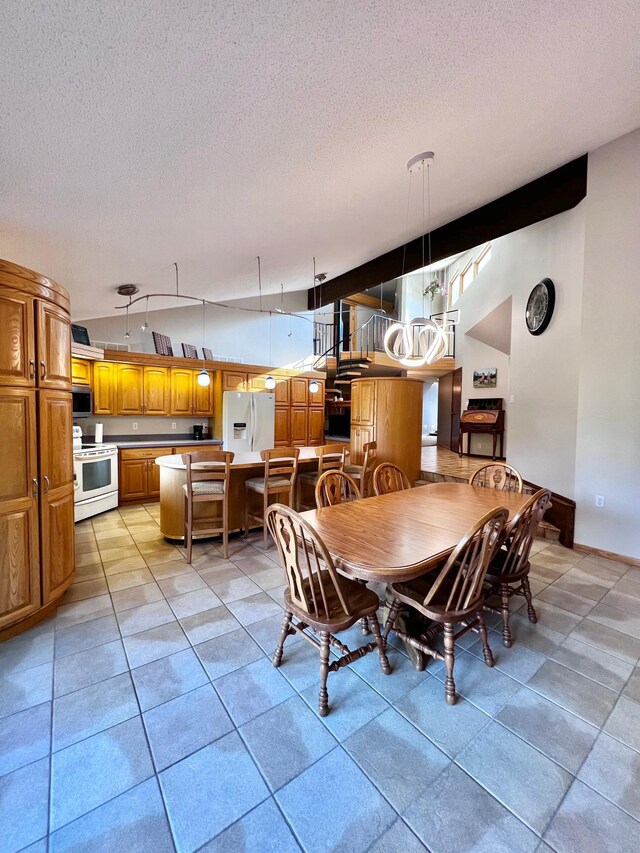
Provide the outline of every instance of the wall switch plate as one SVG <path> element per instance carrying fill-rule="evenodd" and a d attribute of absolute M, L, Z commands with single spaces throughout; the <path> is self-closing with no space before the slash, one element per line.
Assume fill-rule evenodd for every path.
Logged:
<path fill-rule="evenodd" d="M 602 495 L 596 495 L 595 498 L 595 506 L 599 508 L 603 508 L 605 505 L 605 497 Z"/>
<path fill-rule="evenodd" d="M 171 425 L 171 429 L 174 430 L 178 427 L 177 426 L 176 422 L 172 422 Z"/>
<path fill-rule="evenodd" d="M 132 428 L 133 430 L 137 430 L 138 428 L 138 422 L 133 422 L 132 424 Z"/>

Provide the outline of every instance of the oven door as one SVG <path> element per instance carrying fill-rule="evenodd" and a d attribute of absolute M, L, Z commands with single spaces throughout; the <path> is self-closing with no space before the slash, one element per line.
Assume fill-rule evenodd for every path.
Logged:
<path fill-rule="evenodd" d="M 117 491 L 118 487 L 117 474 L 117 451 L 113 451 L 103 454 L 97 454 L 89 456 L 74 457 L 75 490 L 75 503 L 84 500 Z"/>

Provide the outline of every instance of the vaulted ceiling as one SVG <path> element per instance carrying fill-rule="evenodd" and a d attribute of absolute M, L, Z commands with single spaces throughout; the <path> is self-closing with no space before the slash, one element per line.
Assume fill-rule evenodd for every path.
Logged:
<path fill-rule="evenodd" d="M 421 233 L 419 208 L 411 211 L 406 232 L 407 158 L 428 147 L 437 153 L 431 173 L 432 225 L 442 224 L 640 125 L 640 7 L 635 0 L 541 0 L 535 4 L 524 0 L 423 0 L 330 2 L 319 0 L 145 0 L 78 3 L 74 0 L 4 0 L 0 60 L 0 255 L 48 274 L 70 289 L 75 318 L 114 314 L 116 285 L 136 281 L 143 290 L 172 288 L 172 261 L 180 261 L 182 289 L 196 295 L 228 299 L 257 293 L 255 255 L 262 256 L 265 291 L 296 290 L 312 285 L 312 256 L 329 279 Z"/>

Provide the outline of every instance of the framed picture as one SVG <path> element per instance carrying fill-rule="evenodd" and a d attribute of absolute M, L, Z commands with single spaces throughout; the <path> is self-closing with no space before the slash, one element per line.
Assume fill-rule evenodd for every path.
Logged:
<path fill-rule="evenodd" d="M 171 340 L 168 336 L 158 332 L 152 331 L 152 335 L 154 343 L 155 350 L 157 354 L 169 356 L 173 356 L 173 352 Z"/>
<path fill-rule="evenodd" d="M 473 388 L 495 388 L 497 385 L 497 368 L 486 368 L 488 369 L 474 370 L 473 375 Z"/>
<path fill-rule="evenodd" d="M 197 353 L 197 349 L 194 345 L 182 343 L 182 349 L 184 358 L 196 359 L 198 358 Z"/>

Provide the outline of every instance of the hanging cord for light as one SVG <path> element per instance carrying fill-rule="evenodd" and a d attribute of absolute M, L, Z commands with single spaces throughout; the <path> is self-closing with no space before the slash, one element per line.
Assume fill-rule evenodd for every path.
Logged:
<path fill-rule="evenodd" d="M 273 313 L 269 312 L 269 363 L 271 366 L 272 358 L 272 314 Z M 269 374 L 266 378 L 265 383 L 265 387 L 267 390 L 271 390 L 275 389 L 276 385 L 276 381 L 272 374 Z"/>
<path fill-rule="evenodd" d="M 140 328 L 143 333 L 146 332 L 149 327 L 148 317 L 149 309 L 149 298 L 147 295 L 146 302 L 146 310 L 144 322 L 142 323 Z"/>
<path fill-rule="evenodd" d="M 130 339 L 131 336 L 129 324 L 129 303 L 126 307 L 126 327 L 125 332 L 123 336 L 126 340 Z"/>
<path fill-rule="evenodd" d="M 207 387 L 210 383 L 210 376 L 208 372 L 205 368 L 204 348 L 205 342 L 205 322 L 206 302 L 203 298 L 202 303 L 202 346 L 203 354 L 202 369 L 199 373 L 197 379 L 198 384 L 203 387 Z"/>

